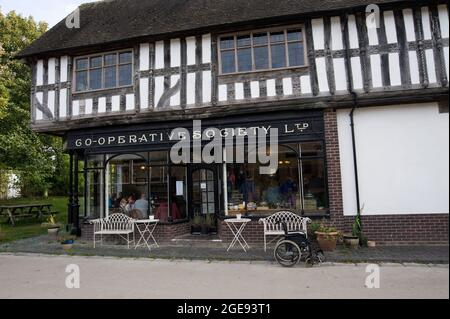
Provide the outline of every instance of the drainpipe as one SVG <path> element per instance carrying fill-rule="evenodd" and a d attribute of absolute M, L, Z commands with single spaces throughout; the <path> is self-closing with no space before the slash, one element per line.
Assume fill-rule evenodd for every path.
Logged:
<path fill-rule="evenodd" d="M 355 186 L 356 193 L 357 211 L 357 217 L 359 221 L 360 229 L 361 232 L 362 230 L 361 217 L 361 213 L 360 194 L 359 187 L 358 166 L 357 161 L 356 138 L 355 130 L 354 113 L 355 111 L 358 107 L 357 95 L 355 92 L 351 92 L 351 93 L 353 97 L 353 107 L 350 113 L 350 122 L 352 139 L 353 159 L 354 164 Z"/>
<path fill-rule="evenodd" d="M 355 127 L 354 114 L 358 106 L 358 96 L 354 89 L 353 79 L 350 74 L 352 70 L 350 60 L 351 58 L 349 41 L 348 34 L 348 16 L 347 14 L 346 24 L 344 28 L 345 53 L 346 57 L 346 63 L 348 82 L 349 91 L 352 97 L 353 105 L 352 109 L 349 115 L 350 117 L 350 121 L 352 140 L 353 162 L 354 166 L 355 184 L 356 199 L 357 209 L 357 220 L 359 223 L 359 231 L 362 232 L 361 212 L 360 195 L 359 185 L 358 168 L 357 161 L 356 138 Z"/>

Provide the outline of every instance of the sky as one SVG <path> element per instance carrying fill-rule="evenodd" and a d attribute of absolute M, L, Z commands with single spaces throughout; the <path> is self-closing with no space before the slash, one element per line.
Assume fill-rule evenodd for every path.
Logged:
<path fill-rule="evenodd" d="M 75 10 L 80 4 L 97 1 L 98 0 L 0 0 L 0 5 L 2 13 L 5 14 L 13 10 L 26 17 L 31 16 L 37 21 L 43 21 L 47 22 L 50 28 L 66 17 L 69 14 Z"/>

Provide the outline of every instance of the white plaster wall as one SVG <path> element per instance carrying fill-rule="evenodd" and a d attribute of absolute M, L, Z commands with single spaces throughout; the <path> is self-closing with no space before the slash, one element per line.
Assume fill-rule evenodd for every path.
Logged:
<path fill-rule="evenodd" d="M 355 113 L 355 124 L 361 204 L 365 206 L 364 215 L 412 214 L 427 214 L 444 213 L 448 214 L 449 210 L 449 118 L 448 113 L 440 114 L 437 103 L 394 106 L 358 109 Z M 356 199 L 349 110 L 339 110 L 337 114 L 339 136 L 344 210 L 346 216 L 356 215 Z"/>
<path fill-rule="evenodd" d="M 141 78 L 140 81 L 140 108 L 143 109 L 148 109 L 149 107 L 149 78 Z"/>
<path fill-rule="evenodd" d="M 143 43 L 141 44 L 140 45 L 140 52 L 139 67 L 140 71 L 144 71 L 149 70 L 150 66 L 150 55 L 149 57 L 150 51 L 150 47 L 149 43 Z"/>
<path fill-rule="evenodd" d="M 196 38 L 194 37 L 188 37 L 187 39 L 186 37 L 187 55 L 187 65 L 195 65 L 196 63 Z"/>

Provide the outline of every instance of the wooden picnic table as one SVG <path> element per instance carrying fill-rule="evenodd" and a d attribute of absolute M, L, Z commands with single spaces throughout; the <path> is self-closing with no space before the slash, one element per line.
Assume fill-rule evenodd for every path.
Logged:
<path fill-rule="evenodd" d="M 31 217 L 36 216 L 36 218 L 40 218 L 45 215 L 55 214 L 57 212 L 52 212 L 52 204 L 28 204 L 24 205 L 10 205 L 0 206 L 0 215 L 4 215 L 4 216 L 8 217 L 8 221 L 14 226 L 15 224 L 15 220 L 19 218 L 26 217 Z"/>

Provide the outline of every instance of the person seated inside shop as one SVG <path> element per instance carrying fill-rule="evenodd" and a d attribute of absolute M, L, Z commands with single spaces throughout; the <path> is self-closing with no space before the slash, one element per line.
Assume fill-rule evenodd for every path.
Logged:
<path fill-rule="evenodd" d="M 116 199 L 117 199 L 117 194 L 115 193 L 113 193 L 109 199 L 109 208 L 112 209 L 114 208 Z"/>
<path fill-rule="evenodd" d="M 136 201 L 134 205 L 134 209 L 139 211 L 142 217 L 142 218 L 147 219 L 148 217 L 149 202 L 148 201 L 145 194 L 141 194 L 141 195 L 140 199 Z"/>
<path fill-rule="evenodd" d="M 116 213 L 120 213 L 122 212 L 121 207 L 121 203 L 123 199 L 123 197 L 122 193 L 114 193 L 110 196 L 109 201 L 109 207 L 110 211 L 112 214 Z"/>
<path fill-rule="evenodd" d="M 123 199 L 123 195 L 121 192 L 117 194 L 118 195 L 114 194 L 112 196 L 113 207 L 111 208 L 116 208 L 116 209 L 120 208 L 121 203 Z"/>
<path fill-rule="evenodd" d="M 297 185 L 292 178 L 293 177 L 288 177 L 285 182 L 281 185 L 280 189 L 280 193 L 282 194 L 284 205 L 287 208 L 291 208 L 295 209 L 296 207 L 296 198 L 298 190 L 298 186 Z"/>
<path fill-rule="evenodd" d="M 120 208 L 122 212 L 128 215 L 134 209 L 135 201 L 135 197 L 133 196 L 128 196 L 130 197 L 123 198 L 120 202 Z"/>

